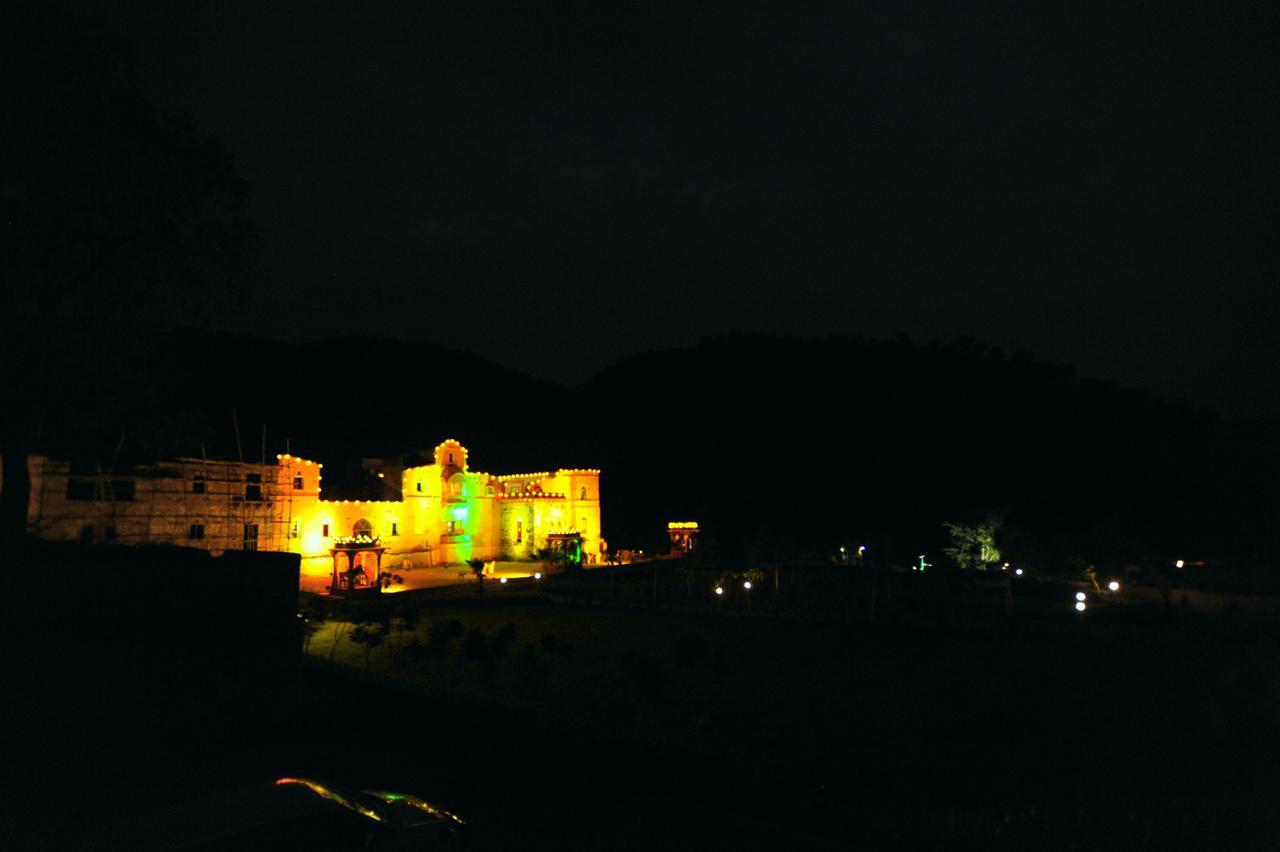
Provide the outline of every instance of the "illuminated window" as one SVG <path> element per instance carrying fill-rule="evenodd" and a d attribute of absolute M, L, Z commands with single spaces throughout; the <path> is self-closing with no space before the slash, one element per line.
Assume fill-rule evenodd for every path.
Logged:
<path fill-rule="evenodd" d="M 192 493 L 202 494 L 205 493 L 205 480 L 203 475 L 198 474 L 192 478 L 191 489 Z"/>
<path fill-rule="evenodd" d="M 205 528 L 203 524 L 191 524 L 189 530 L 188 538 L 194 540 L 203 540 L 205 537 Z"/>
<path fill-rule="evenodd" d="M 257 524 L 245 524 L 243 536 L 243 550 L 248 551 L 256 551 L 258 548 L 258 534 L 259 528 Z"/>

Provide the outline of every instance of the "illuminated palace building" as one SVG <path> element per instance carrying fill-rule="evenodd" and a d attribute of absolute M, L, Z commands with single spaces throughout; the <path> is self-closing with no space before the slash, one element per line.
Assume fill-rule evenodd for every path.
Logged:
<path fill-rule="evenodd" d="M 553 472 L 495 475 L 469 469 L 467 449 L 451 438 L 417 460 L 364 459 L 362 473 L 377 485 L 376 499 L 325 499 L 321 492 L 322 464 L 285 454 L 266 464 L 186 458 L 135 468 L 128 476 L 106 475 L 40 456 L 28 457 L 32 485 L 27 524 L 36 537 L 55 540 L 112 541 L 122 544 L 174 544 L 221 552 L 232 550 L 273 550 L 300 553 L 306 574 L 325 570 L 341 549 L 360 545 L 377 547 L 379 566 L 392 569 L 456 564 L 471 559 L 518 559 L 532 557 L 544 548 L 570 545 L 587 562 L 597 562 L 603 547 L 598 469 L 560 469 Z"/>

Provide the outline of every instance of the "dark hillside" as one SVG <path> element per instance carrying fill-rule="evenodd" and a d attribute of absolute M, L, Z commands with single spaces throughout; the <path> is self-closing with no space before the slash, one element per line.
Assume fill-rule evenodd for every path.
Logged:
<path fill-rule="evenodd" d="M 609 524 L 615 534 L 639 536 L 669 518 L 697 518 L 727 541 L 754 542 L 763 553 L 778 544 L 830 548 L 845 540 L 886 548 L 907 559 L 918 547 L 936 548 L 943 520 L 967 520 L 998 511 L 1035 542 L 1062 550 L 1130 556 L 1188 548 L 1196 552 L 1248 551 L 1266 538 L 1275 509 L 1276 432 L 1261 428 L 1246 434 L 1203 409 L 1104 383 L 1077 379 L 1070 369 L 963 340 L 948 344 L 731 336 L 682 350 L 636 356 L 604 371 L 582 390 L 589 408 L 611 412 L 608 429 L 594 435 L 601 466 L 609 472 Z"/>
<path fill-rule="evenodd" d="M 74 335 L 40 376 L 41 448 L 116 466 L 183 453 L 252 458 L 267 457 L 286 450 L 323 461 L 335 475 L 354 458 L 409 452 L 455 436 L 474 449 L 474 466 L 496 472 L 586 466 L 604 469 L 605 529 L 615 546 L 660 547 L 666 520 L 698 519 L 729 556 L 778 550 L 824 552 L 842 543 L 864 543 L 897 560 L 939 551 L 943 520 L 964 521 L 1002 512 L 1019 546 L 1086 558 L 1134 559 L 1178 551 L 1200 555 L 1265 557 L 1273 551 L 1280 465 L 1275 424 L 1232 424 L 1201 408 L 1074 376 L 1073 370 L 963 339 L 949 344 L 734 336 L 623 360 L 573 392 L 464 352 L 428 344 L 361 338 L 295 343 L 224 334 L 122 332 L 117 328 L 76 349 Z M 238 417 L 241 447 L 237 449 L 232 410 Z"/>

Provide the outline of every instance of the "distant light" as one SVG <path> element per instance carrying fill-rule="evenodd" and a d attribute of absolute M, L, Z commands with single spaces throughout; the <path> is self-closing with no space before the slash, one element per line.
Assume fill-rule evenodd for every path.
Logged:
<path fill-rule="evenodd" d="M 1010 566 L 1008 562 L 1004 562 L 1002 566 L 1002 570 L 1007 570 Z"/>
<path fill-rule="evenodd" d="M 752 585 L 751 581 L 747 580 L 748 581 L 744 581 L 743 585 L 744 589 L 750 590 L 752 587 Z"/>
<path fill-rule="evenodd" d="M 841 553 L 844 553 L 846 550 L 847 549 L 843 546 L 842 545 L 839 549 Z"/>
<path fill-rule="evenodd" d="M 716 586 L 714 591 L 717 596 L 722 596 L 724 591 L 722 587 L 718 586 Z"/>
<path fill-rule="evenodd" d="M 858 547 L 858 553 L 860 554 L 864 553 L 867 549 L 868 548 L 864 545 Z"/>
<path fill-rule="evenodd" d="M 501 577 L 499 581 L 502 585 L 507 583 L 507 578 L 505 577 Z"/>
<path fill-rule="evenodd" d="M 1119 590 L 1121 584 L 1114 580 L 1109 582 L 1108 586 L 1109 590 L 1114 592 Z"/>
<path fill-rule="evenodd" d="M 1024 572 L 1022 568 L 1017 568 L 1014 573 L 1018 576 L 1022 576 Z"/>
<path fill-rule="evenodd" d="M 1083 601 L 1087 598 L 1084 592 L 1077 592 L 1075 596 L 1077 601 Z"/>
<path fill-rule="evenodd" d="M 1087 607 L 1086 603 L 1082 601 L 1078 601 L 1075 605 L 1075 609 L 1079 612 L 1084 612 Z"/>
<path fill-rule="evenodd" d="M 535 580 L 540 580 L 542 576 L 541 572 L 536 572 L 534 575 Z"/>
<path fill-rule="evenodd" d="M 1185 563 L 1183 559 L 1178 559 L 1175 563 L 1175 567 L 1179 568 L 1183 568 Z"/>

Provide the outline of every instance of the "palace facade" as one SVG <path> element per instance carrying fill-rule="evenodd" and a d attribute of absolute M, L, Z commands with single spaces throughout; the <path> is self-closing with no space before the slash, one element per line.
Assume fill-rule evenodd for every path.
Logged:
<path fill-rule="evenodd" d="M 451 438 L 434 447 L 427 464 L 405 464 L 404 459 L 364 459 L 363 470 L 381 480 L 382 499 L 328 499 L 322 488 L 322 463 L 289 455 L 278 455 L 274 464 L 187 458 L 133 468 L 128 475 L 105 474 L 41 456 L 28 457 L 31 487 L 27 526 L 33 535 L 45 539 L 190 546 L 219 553 L 229 550 L 273 550 L 299 553 L 306 573 L 327 572 L 336 550 L 357 543 L 378 545 L 380 566 L 388 570 L 465 563 L 468 559 L 529 559 L 548 546 L 573 538 L 586 563 L 599 561 L 602 549 L 599 469 L 575 469 L 499 475 L 472 470 L 466 447 Z"/>

